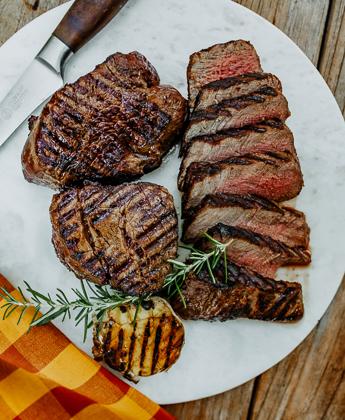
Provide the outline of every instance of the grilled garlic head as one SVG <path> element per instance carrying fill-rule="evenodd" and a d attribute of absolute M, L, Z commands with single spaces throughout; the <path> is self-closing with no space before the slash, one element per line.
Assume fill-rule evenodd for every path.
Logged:
<path fill-rule="evenodd" d="M 104 361 L 112 368 L 120 372 L 129 379 L 134 380 L 139 376 L 149 376 L 166 370 L 172 366 L 179 357 L 184 341 L 184 328 L 182 323 L 166 300 L 158 297 L 154 297 L 140 305 L 138 310 L 135 304 L 122 305 L 112 310 L 108 311 L 101 323 L 94 327 L 94 342 L 93 353 L 96 360 Z"/>

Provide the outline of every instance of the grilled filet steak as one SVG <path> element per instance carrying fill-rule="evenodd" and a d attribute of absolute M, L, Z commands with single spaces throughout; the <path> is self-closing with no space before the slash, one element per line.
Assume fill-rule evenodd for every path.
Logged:
<path fill-rule="evenodd" d="M 268 200 L 254 196 L 243 196 L 227 194 L 216 194 L 205 197 L 198 207 L 189 212 L 183 226 L 183 241 L 189 243 L 195 241 L 202 233 L 207 231 L 218 223 L 222 223 L 226 225 L 248 230 L 261 235 L 267 236 L 291 248 L 300 247 L 308 249 L 309 243 L 309 228 L 306 222 L 305 215 L 301 212 L 295 209 L 285 206 L 280 206 Z"/>
<path fill-rule="evenodd" d="M 134 380 L 139 376 L 149 376 L 166 370 L 174 364 L 179 357 L 184 341 L 184 329 L 183 324 L 166 301 L 155 296 L 148 301 L 144 301 L 138 310 L 135 304 L 123 305 L 107 312 L 101 324 L 95 325 L 93 354 L 96 360 L 105 362 L 112 368 L 120 372 L 127 378 Z M 137 311 L 135 324 L 133 321 Z"/>
<path fill-rule="evenodd" d="M 140 53 L 134 52 L 128 54 L 115 53 L 91 72 L 56 92 L 43 110 L 39 118 L 32 118 L 30 124 L 31 131 L 22 154 L 22 161 L 24 176 L 28 181 L 56 188 L 73 185 L 83 180 L 102 181 L 115 183 L 138 177 L 160 165 L 162 157 L 169 149 L 183 125 L 186 111 L 186 102 L 176 89 L 168 86 L 159 86 L 159 78 L 154 68 Z"/>
<path fill-rule="evenodd" d="M 284 121 L 290 116 L 287 100 L 281 93 L 274 89 L 270 88 L 266 88 L 256 92 L 216 103 L 206 109 L 195 109 L 190 118 L 190 122 L 186 130 L 183 141 L 183 152 L 193 138 L 198 136 L 215 134 L 220 131 L 232 128 L 239 128 L 248 125 L 252 125 L 270 119 L 276 119 Z"/>
<path fill-rule="evenodd" d="M 224 268 L 221 262 L 216 273 L 217 284 L 212 283 L 207 271 L 203 271 L 198 275 L 190 273 L 186 279 L 182 291 L 186 304 L 185 308 L 179 297 L 173 304 L 174 309 L 185 319 L 219 320 L 223 321 L 238 318 L 245 318 L 269 321 L 279 321 L 283 322 L 296 321 L 302 318 L 304 311 L 301 285 L 293 282 L 277 281 L 262 276 L 228 261 L 227 271 L 228 275 L 228 283 L 224 284 Z"/>
<path fill-rule="evenodd" d="M 226 160 L 210 164 L 205 162 L 194 162 L 190 164 L 187 170 L 185 179 L 183 199 L 183 205 L 184 211 L 188 211 L 189 208 L 197 206 L 204 197 L 209 194 L 223 193 L 240 194 L 244 195 L 251 194 L 255 194 L 268 199 L 278 201 L 283 201 L 288 200 L 298 195 L 303 185 L 303 179 L 298 161 L 291 154 L 283 152 L 275 153 L 271 152 L 264 154 L 251 154 L 237 157 L 233 157 Z"/>
<path fill-rule="evenodd" d="M 262 123 L 237 129 L 231 129 L 215 134 L 201 136 L 193 138 L 186 150 L 180 168 L 178 182 L 179 190 L 183 190 L 186 171 L 189 165 L 194 162 L 207 162 L 211 163 L 225 160 L 232 157 L 255 153 L 278 152 L 288 152 L 297 160 L 293 136 L 288 127 L 283 123 L 279 121 L 270 120 Z"/>
<path fill-rule="evenodd" d="M 291 248 L 284 244 L 269 237 L 264 235 L 260 235 L 248 230 L 219 223 L 207 232 L 210 236 L 222 243 L 228 244 L 226 249 L 228 259 L 240 266 L 244 266 L 261 275 L 272 278 L 274 277 L 278 268 L 282 266 L 291 265 L 305 265 L 309 264 L 311 260 L 310 251 L 302 247 L 295 247 Z M 212 249 L 212 243 L 204 237 L 196 243 L 196 249 L 207 250 Z"/>
<path fill-rule="evenodd" d="M 201 87 L 213 81 L 246 73 L 253 73 L 261 71 L 260 60 L 253 46 L 248 42 L 242 40 L 238 40 L 221 44 L 217 44 L 202 50 L 191 55 L 187 71 L 189 102 L 190 109 L 193 109 L 196 97 Z"/>
<path fill-rule="evenodd" d="M 134 183 L 115 186 L 88 185 L 78 188 L 72 188 L 58 194 L 54 195 L 50 209 L 53 232 L 52 240 L 57 254 L 61 261 L 80 278 L 84 278 L 99 284 L 107 284 L 126 293 L 138 295 L 159 290 L 171 268 L 166 259 L 177 257 L 177 217 L 172 197 L 166 189 L 158 185 L 147 183 Z"/>
<path fill-rule="evenodd" d="M 208 109 L 226 101 L 248 95 L 252 95 L 256 93 L 264 92 L 272 90 L 278 93 L 282 93 L 282 88 L 281 83 L 277 77 L 269 73 L 249 73 L 214 81 L 206 85 L 201 88 L 197 97 L 194 110 L 195 112 Z"/>

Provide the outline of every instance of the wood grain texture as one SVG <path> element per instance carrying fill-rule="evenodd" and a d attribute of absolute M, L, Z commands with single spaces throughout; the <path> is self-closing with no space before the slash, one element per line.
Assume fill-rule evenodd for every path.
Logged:
<path fill-rule="evenodd" d="M 0 0 L 0 45 L 6 41 L 6 40 L 23 26 L 39 15 L 65 2 L 67 0 Z"/>
<path fill-rule="evenodd" d="M 345 0 L 336 0 L 332 2 L 329 14 L 323 47 L 319 63 L 319 68 L 321 73 L 327 82 L 330 88 L 334 94 L 342 112 L 345 116 Z"/>
<path fill-rule="evenodd" d="M 252 380 L 243 385 L 225 393 L 217 395 L 213 397 L 207 398 L 200 400 L 179 404 L 167 405 L 164 408 L 172 414 L 178 419 L 192 420 L 196 419 L 215 420 L 244 420 L 248 418 L 249 411 L 250 407 L 251 397 L 253 390 L 254 380 Z M 214 373 L 218 375 L 222 373 Z"/>
<path fill-rule="evenodd" d="M 345 361 L 344 354 L 345 332 L 345 279 L 330 307 L 320 323 L 303 343 L 286 359 L 259 377 L 237 388 L 214 397 L 187 403 L 166 406 L 166 408 L 180 420 L 200 419 L 213 420 L 265 419 L 317 420 L 322 419 L 339 420 L 344 418 L 345 408 Z M 294 40 L 320 70 L 334 94 L 345 115 L 345 65 L 344 61 L 345 43 L 345 0 L 238 0 L 237 2 L 255 11 L 278 27 Z M 35 17 L 49 9 L 65 2 L 65 0 L 0 0 L 0 45 L 21 27 Z"/>
<path fill-rule="evenodd" d="M 261 376 L 256 383 L 252 409 L 252 418 L 259 420 L 292 419 L 321 419 L 325 418 L 334 419 L 341 419 L 345 411 L 345 354 L 344 350 L 345 336 L 344 322 L 340 321 L 345 319 L 345 281 L 342 285 L 324 317 L 307 339 L 287 358 Z"/>
<path fill-rule="evenodd" d="M 274 0 L 236 0 L 236 2 L 252 10 L 268 20 L 284 32 L 301 48 L 314 64 L 317 64 L 322 42 L 330 0 L 282 0 L 278 1 Z"/>

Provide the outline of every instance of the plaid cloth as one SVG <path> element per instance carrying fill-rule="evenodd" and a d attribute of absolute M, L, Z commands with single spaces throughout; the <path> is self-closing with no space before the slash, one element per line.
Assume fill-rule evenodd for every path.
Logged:
<path fill-rule="evenodd" d="M 33 312 L 29 309 L 18 326 L 15 313 L 4 321 L 0 320 L 0 420 L 14 419 L 33 420 L 98 419 L 102 420 L 113 419 L 123 419 L 144 420 L 148 419 L 169 420 L 174 418 L 149 399 L 110 373 L 77 348 L 56 328 L 51 324 L 31 329 L 30 333 L 26 333 Z M 6 287 L 11 294 L 19 298 L 21 294 L 0 274 L 0 285 Z M 3 299 L 0 304 L 4 303 Z"/>

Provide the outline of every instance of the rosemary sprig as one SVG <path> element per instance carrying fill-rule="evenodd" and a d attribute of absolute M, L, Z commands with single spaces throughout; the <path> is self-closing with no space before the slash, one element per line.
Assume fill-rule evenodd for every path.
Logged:
<path fill-rule="evenodd" d="M 139 306 L 143 300 L 149 298 L 149 296 L 142 297 L 128 296 L 118 291 L 102 286 L 92 285 L 88 282 L 81 281 L 81 290 L 74 288 L 71 289 L 77 298 L 70 300 L 61 289 L 57 289 L 55 297 L 51 297 L 49 293 L 45 295 L 35 290 L 25 281 L 26 291 L 30 297 L 31 301 L 27 299 L 21 289 L 18 287 L 21 297 L 20 301 L 14 297 L 4 288 L 0 286 L 0 296 L 6 301 L 0 308 L 4 310 L 3 319 L 8 318 L 17 309 L 19 309 L 18 323 L 22 320 L 24 313 L 32 306 L 35 310 L 34 314 L 30 322 L 30 327 L 38 326 L 46 324 L 53 320 L 60 318 L 64 321 L 67 316 L 70 320 L 73 317 L 77 326 L 83 322 L 84 328 L 84 342 L 86 338 L 88 329 L 93 325 L 92 317 L 100 322 L 106 312 L 118 306 L 133 303 Z M 38 315 L 40 311 L 44 311 L 43 316 Z M 90 290 L 88 294 L 85 285 L 86 284 Z"/>
<path fill-rule="evenodd" d="M 21 298 L 16 300 L 5 288 L 0 287 L 0 297 L 6 301 L 0 308 L 4 310 L 3 319 L 7 318 L 19 308 L 18 325 L 27 310 L 31 308 L 36 309 L 30 322 L 30 327 L 43 325 L 61 317 L 63 322 L 67 316 L 70 320 L 73 316 L 76 326 L 83 323 L 84 329 L 84 342 L 86 338 L 88 329 L 95 323 L 101 324 L 103 318 L 107 311 L 126 304 L 136 304 L 136 309 L 133 321 L 135 325 L 142 302 L 150 298 L 150 294 L 143 296 L 130 296 L 106 286 L 92 285 L 88 282 L 81 281 L 81 290 L 72 287 L 76 299 L 69 299 L 61 288 L 57 290 L 54 298 L 49 293 L 46 295 L 32 288 L 28 283 L 24 282 L 31 301 L 26 298 L 21 288 L 18 287 Z M 226 249 L 230 242 L 223 244 L 206 233 L 203 235 L 212 243 L 213 247 L 208 253 L 189 246 L 180 246 L 190 251 L 187 261 L 183 262 L 176 260 L 167 260 L 172 264 L 173 270 L 166 278 L 163 287 L 167 292 L 168 298 L 172 297 L 178 293 L 184 305 L 186 304 L 181 288 L 189 272 L 197 273 L 206 268 L 213 282 L 217 283 L 213 271 L 223 256 L 224 262 L 224 280 L 227 284 L 228 278 L 226 259 Z M 84 284 L 90 289 L 88 293 Z M 44 315 L 38 315 L 42 311 Z"/>
<path fill-rule="evenodd" d="M 222 257 L 224 261 L 224 280 L 226 284 L 228 281 L 228 277 L 226 259 L 226 249 L 232 240 L 226 243 L 222 243 L 212 237 L 208 234 L 204 232 L 204 236 L 212 243 L 213 247 L 208 253 L 189 246 L 182 246 L 180 247 L 191 251 L 186 262 L 182 262 L 177 260 L 167 260 L 173 265 L 173 271 L 165 278 L 164 288 L 167 288 L 168 297 L 172 297 L 178 293 L 184 306 L 186 306 L 186 304 L 181 288 L 189 272 L 201 273 L 199 272 L 206 268 L 213 282 L 216 283 L 216 279 L 214 275 L 214 270 Z"/>

